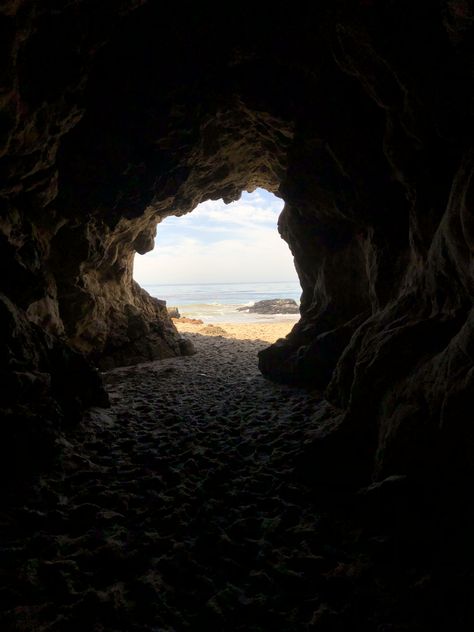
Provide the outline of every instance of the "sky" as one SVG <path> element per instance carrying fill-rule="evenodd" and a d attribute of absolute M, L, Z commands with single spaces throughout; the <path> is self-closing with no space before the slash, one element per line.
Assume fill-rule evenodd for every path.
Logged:
<path fill-rule="evenodd" d="M 134 266 L 134 279 L 142 285 L 168 283 L 172 284 L 187 283 L 226 283 L 237 282 L 298 281 L 290 250 L 277 231 L 277 221 L 284 204 L 282 200 L 261 188 L 251 194 L 244 192 L 239 200 L 227 205 L 222 201 L 207 201 L 197 206 L 193 212 L 182 217 L 168 217 L 158 225 L 154 250 L 144 255 L 135 255 Z"/>

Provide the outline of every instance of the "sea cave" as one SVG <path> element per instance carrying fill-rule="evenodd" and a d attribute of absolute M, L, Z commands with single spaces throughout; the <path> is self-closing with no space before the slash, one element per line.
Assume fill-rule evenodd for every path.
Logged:
<path fill-rule="evenodd" d="M 318 2 L 181 6 L 165 1 L 3 0 L 0 4 L 0 179 L 1 467 L 0 627 L 5 630 L 124 630 L 360 630 L 379 632 L 473 629 L 472 517 L 474 368 L 473 45 L 474 8 L 470 0 L 322 0 Z M 291 250 L 302 289 L 301 318 L 287 336 L 270 345 L 261 341 L 221 341 L 219 366 L 208 366 L 199 336 L 192 354 L 162 305 L 132 279 L 134 256 L 152 250 L 157 223 L 173 214 L 185 215 L 206 199 L 231 202 L 260 186 L 285 200 L 277 229 Z M 244 366 L 243 350 L 258 356 L 258 368 Z"/>

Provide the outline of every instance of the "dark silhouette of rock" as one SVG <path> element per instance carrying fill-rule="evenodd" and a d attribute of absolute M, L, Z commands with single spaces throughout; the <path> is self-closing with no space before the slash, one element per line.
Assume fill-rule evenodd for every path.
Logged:
<path fill-rule="evenodd" d="M 251 313 L 266 314 L 292 314 L 299 313 L 299 308 L 296 302 L 292 299 L 269 299 L 267 300 L 262 300 L 257 302 L 252 306 L 248 306 L 237 308 L 237 311 L 243 311 Z"/>
<path fill-rule="evenodd" d="M 179 343 L 181 355 L 186 356 L 193 355 L 197 352 L 192 341 L 187 338 L 184 337 L 180 339 Z"/>

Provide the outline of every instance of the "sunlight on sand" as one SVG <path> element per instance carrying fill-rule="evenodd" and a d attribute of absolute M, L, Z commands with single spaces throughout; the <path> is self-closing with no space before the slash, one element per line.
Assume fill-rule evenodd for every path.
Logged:
<path fill-rule="evenodd" d="M 180 333 L 195 333 L 210 336 L 220 336 L 242 340 L 260 340 L 272 343 L 281 338 L 285 338 L 297 321 L 293 321 L 256 323 L 230 323 L 198 324 L 182 323 L 177 319 L 172 319 Z"/>

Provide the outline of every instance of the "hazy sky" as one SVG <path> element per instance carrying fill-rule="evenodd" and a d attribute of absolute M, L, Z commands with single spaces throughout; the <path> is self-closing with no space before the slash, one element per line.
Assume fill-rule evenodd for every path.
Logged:
<path fill-rule="evenodd" d="M 169 283 L 209 283 L 275 281 L 298 281 L 291 253 L 287 245 L 281 238 L 277 230 L 277 220 L 283 206 L 283 201 L 262 189 L 257 189 L 253 194 L 243 193 L 239 201 L 226 205 L 221 201 L 208 201 L 201 204 L 191 213 L 182 217 L 169 217 L 158 225 L 154 251 L 144 255 L 135 255 L 134 277 L 140 284 Z"/>

